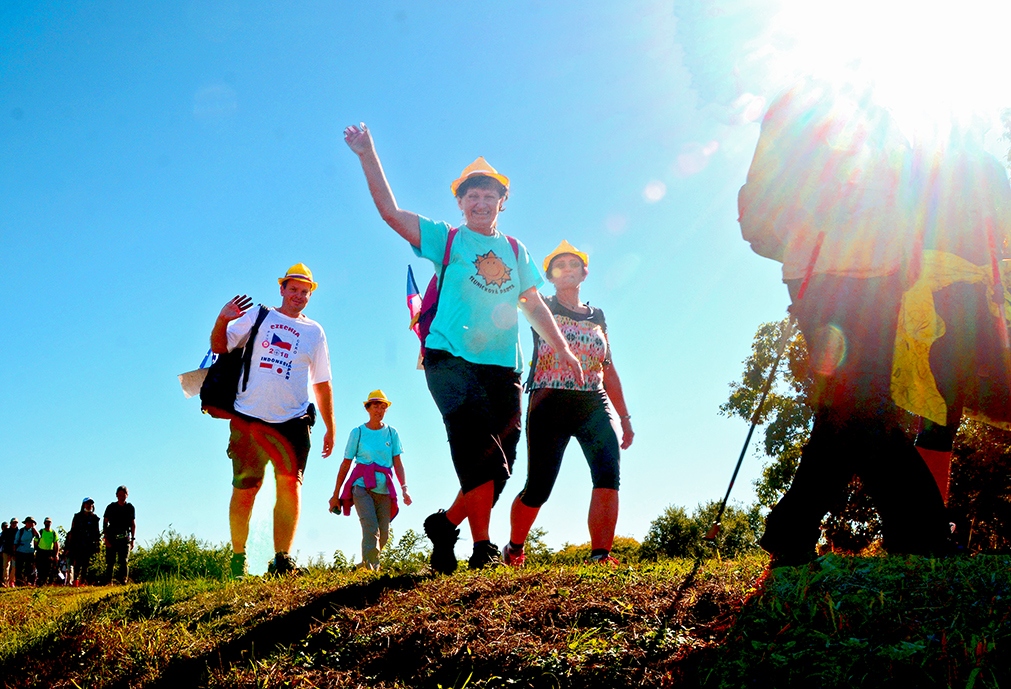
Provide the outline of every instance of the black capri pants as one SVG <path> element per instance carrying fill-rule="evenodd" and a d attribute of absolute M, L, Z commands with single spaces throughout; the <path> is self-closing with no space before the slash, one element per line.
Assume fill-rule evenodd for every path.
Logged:
<path fill-rule="evenodd" d="M 528 507 L 540 507 L 547 501 L 558 475 L 566 446 L 572 437 L 576 438 L 582 449 L 590 469 L 593 488 L 618 489 L 620 455 L 619 444 L 607 410 L 604 391 L 578 391 L 544 388 L 531 392 L 527 422 L 528 460 L 527 481 L 520 495 L 521 502 Z"/>
<path fill-rule="evenodd" d="M 497 500 L 511 474 L 521 430 L 520 401 L 521 390 L 519 375 L 514 369 L 501 366 L 473 363 L 444 351 L 427 349 L 424 364 L 427 384 L 445 424 L 453 462 L 463 492 L 468 492 L 490 481 L 494 481 L 494 499 Z"/>

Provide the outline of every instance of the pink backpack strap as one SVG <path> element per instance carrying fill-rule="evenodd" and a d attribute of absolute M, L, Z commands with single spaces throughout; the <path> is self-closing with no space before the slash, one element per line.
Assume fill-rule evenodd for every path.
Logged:
<path fill-rule="evenodd" d="M 513 236 L 505 235 L 511 247 L 515 257 L 516 257 L 518 261 L 518 255 L 519 251 L 518 242 Z"/>
<path fill-rule="evenodd" d="M 454 238 L 459 233 L 459 228 L 451 228 L 448 233 L 446 245 L 442 265 L 445 268 L 450 263 L 451 248 Z"/>

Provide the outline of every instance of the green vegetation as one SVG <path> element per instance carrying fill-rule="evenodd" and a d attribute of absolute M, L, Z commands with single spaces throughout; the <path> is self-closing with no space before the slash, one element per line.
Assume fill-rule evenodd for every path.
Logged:
<path fill-rule="evenodd" d="M 752 555 L 732 560 L 708 560 L 694 573 L 691 560 L 669 560 L 619 567 L 539 565 L 520 570 L 502 568 L 435 578 L 421 573 L 397 575 L 314 570 L 303 576 L 241 581 L 163 579 L 127 587 L 4 590 L 0 631 L 0 673 L 20 687 L 208 687 L 365 686 L 390 689 L 412 687 L 699 687 L 1001 687 L 1011 683 L 1011 558 L 993 555 L 937 561 L 918 558 L 821 558 L 808 568 L 780 569 L 763 578 L 765 556 Z"/>
<path fill-rule="evenodd" d="M 223 580 L 229 571 L 229 563 L 232 552 L 230 545 L 224 544 L 215 546 L 200 540 L 193 536 L 184 537 L 170 527 L 147 545 L 137 547 L 130 557 L 130 579 L 137 582 L 148 582 L 169 577 L 185 579 L 206 578 Z"/>

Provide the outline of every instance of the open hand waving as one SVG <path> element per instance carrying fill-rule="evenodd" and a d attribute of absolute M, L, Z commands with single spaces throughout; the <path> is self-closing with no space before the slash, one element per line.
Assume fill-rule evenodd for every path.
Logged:
<path fill-rule="evenodd" d="M 219 319 L 229 322 L 242 316 L 253 304 L 253 300 L 246 295 L 237 295 L 223 306 L 219 314 Z"/>

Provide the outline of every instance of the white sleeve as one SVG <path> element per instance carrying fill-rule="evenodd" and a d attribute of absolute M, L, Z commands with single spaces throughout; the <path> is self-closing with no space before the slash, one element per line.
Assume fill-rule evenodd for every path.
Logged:
<path fill-rule="evenodd" d="M 320 326 L 320 339 L 310 362 L 310 384 L 314 384 L 331 381 L 332 377 L 328 347 L 325 333 Z"/>
<path fill-rule="evenodd" d="M 228 351 L 232 351 L 237 347 L 244 346 L 246 341 L 255 321 L 255 318 L 259 311 L 259 306 L 255 309 L 250 309 L 241 317 L 230 322 L 229 323 L 226 330 L 227 338 Z"/>

